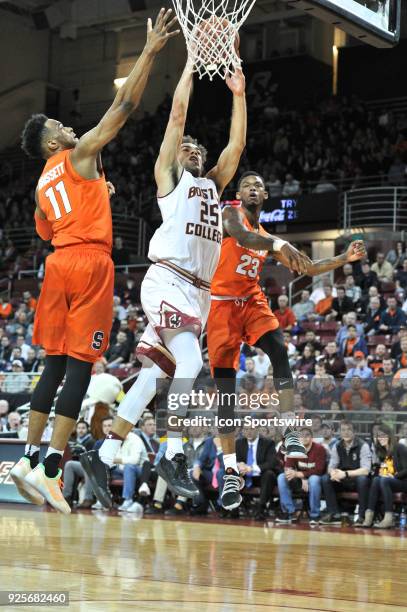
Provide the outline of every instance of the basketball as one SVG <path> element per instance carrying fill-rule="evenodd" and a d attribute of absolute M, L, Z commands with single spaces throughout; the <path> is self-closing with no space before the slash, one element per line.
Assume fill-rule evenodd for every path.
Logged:
<path fill-rule="evenodd" d="M 229 56 L 230 51 L 231 41 L 234 41 L 234 50 L 237 58 L 239 55 L 240 38 L 238 32 L 228 19 L 213 15 L 209 18 L 201 21 L 196 27 L 195 40 L 200 56 L 203 60 L 205 65 L 217 64 Z"/>

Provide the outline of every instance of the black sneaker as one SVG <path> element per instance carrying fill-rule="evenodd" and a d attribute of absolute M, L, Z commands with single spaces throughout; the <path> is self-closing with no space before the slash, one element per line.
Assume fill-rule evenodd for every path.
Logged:
<path fill-rule="evenodd" d="M 341 515 L 339 514 L 334 514 L 328 513 L 320 520 L 320 524 L 323 525 L 341 525 L 342 523 Z"/>
<path fill-rule="evenodd" d="M 164 511 L 163 507 L 154 503 L 146 508 L 144 512 L 145 515 L 157 515 L 161 514 L 161 516 L 164 512 Z"/>
<path fill-rule="evenodd" d="M 267 521 L 268 518 L 267 509 L 260 505 L 256 507 L 253 517 L 255 521 L 257 521 L 262 522 Z"/>
<path fill-rule="evenodd" d="M 182 516 L 186 514 L 186 510 L 183 504 L 181 504 L 182 508 L 177 508 L 175 505 L 164 512 L 165 516 Z"/>
<path fill-rule="evenodd" d="M 320 517 L 310 517 L 309 521 L 309 525 L 311 526 L 315 526 L 319 525 L 320 521 Z"/>
<path fill-rule="evenodd" d="M 97 499 L 105 509 L 111 509 L 113 505 L 113 502 L 109 486 L 110 473 L 109 468 L 106 464 L 101 461 L 97 450 L 94 450 L 82 453 L 79 457 L 80 462 L 84 470 L 88 476 L 94 493 Z"/>
<path fill-rule="evenodd" d="M 287 512 L 281 512 L 275 517 L 275 522 L 279 524 L 290 524 L 297 521 L 297 517 L 295 513 L 291 514 Z"/>
<path fill-rule="evenodd" d="M 242 497 L 240 492 L 244 487 L 244 479 L 240 477 L 236 471 L 231 468 L 227 468 L 224 477 L 223 475 L 224 483 L 223 490 L 221 496 L 222 507 L 227 510 L 232 510 L 239 507 L 242 501 Z"/>
<path fill-rule="evenodd" d="M 189 475 L 187 465 L 186 458 L 183 453 L 178 453 L 169 461 L 164 454 L 156 468 L 156 473 L 165 480 L 172 493 L 177 496 L 183 496 L 188 498 L 192 498 L 199 495 L 199 491 Z"/>
<path fill-rule="evenodd" d="M 295 430 L 287 432 L 284 437 L 284 445 L 286 457 L 297 459 L 307 459 L 308 456 L 305 448 L 300 441 L 299 432 Z"/>

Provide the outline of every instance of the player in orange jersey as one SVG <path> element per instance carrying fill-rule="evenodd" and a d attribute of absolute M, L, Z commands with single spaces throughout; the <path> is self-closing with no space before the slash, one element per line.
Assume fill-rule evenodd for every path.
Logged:
<path fill-rule="evenodd" d="M 268 253 L 288 268 L 298 270 L 297 258 L 299 253 L 292 245 L 267 233 L 259 223 L 261 209 L 268 196 L 263 178 L 254 171 L 248 171 L 240 177 L 237 196 L 241 203 L 240 207 L 226 206 L 223 211 L 223 239 L 220 260 L 211 284 L 211 308 L 207 325 L 207 340 L 210 363 L 216 381 L 220 399 L 218 414 L 220 425 L 224 420 L 234 419 L 234 397 L 241 342 L 245 342 L 262 349 L 269 357 L 273 367 L 274 384 L 279 395 L 279 411 L 281 417 L 293 417 L 293 381 L 282 331 L 259 284 L 259 278 L 262 267 Z M 236 461 L 235 446 L 235 425 L 219 426 L 226 475 L 222 495 L 222 506 L 230 510 L 238 507 L 241 502 L 240 490 L 242 483 Z M 362 258 L 365 254 L 364 242 L 354 241 L 346 252 L 334 258 L 313 262 L 307 258 L 303 273 L 313 276 L 329 271 Z M 283 431 L 285 448 L 288 456 L 299 458 L 306 456 L 306 452 L 299 440 L 298 432 L 291 425 Z"/>
<path fill-rule="evenodd" d="M 37 233 L 45 240 L 51 240 L 56 251 L 47 259 L 45 277 L 35 316 L 33 343 L 42 345 L 46 350 L 46 366 L 32 396 L 27 443 L 24 456 L 10 472 L 22 495 L 32 502 L 42 504 L 45 499 L 58 510 L 66 514 L 71 511 L 60 490 L 60 461 L 78 416 L 90 379 L 92 366 L 108 347 L 113 302 L 114 268 L 111 257 L 112 239 L 112 223 L 108 188 L 101 165 L 100 154 L 102 148 L 114 138 L 139 103 L 156 55 L 171 37 L 179 33 L 169 31 L 175 21 L 170 10 L 161 9 L 154 26 L 149 18 L 147 24 L 147 40 L 142 53 L 125 83 L 118 91 L 112 104 L 97 126 L 78 139 L 73 129 L 43 115 L 34 115 L 26 123 L 22 137 L 22 147 L 28 155 L 45 159 L 46 163 L 37 185 L 35 218 Z M 39 446 L 57 390 L 65 376 L 65 382 L 56 402 L 56 417 L 50 445 L 43 464 L 39 462 Z"/>

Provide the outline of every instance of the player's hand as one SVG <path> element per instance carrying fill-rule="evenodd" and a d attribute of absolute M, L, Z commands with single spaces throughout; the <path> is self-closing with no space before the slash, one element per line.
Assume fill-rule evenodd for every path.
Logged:
<path fill-rule="evenodd" d="M 165 10 L 163 7 L 159 13 L 153 27 L 151 18 L 148 18 L 147 25 L 147 39 L 145 49 L 148 52 L 156 54 L 163 48 L 169 39 L 177 35 L 181 30 L 170 31 L 178 19 L 175 17 L 171 19 L 172 15 L 172 9 Z"/>
<path fill-rule="evenodd" d="M 367 256 L 367 254 L 364 242 L 361 240 L 356 240 L 351 243 L 348 248 L 346 252 L 347 262 L 352 262 L 357 261 Z"/>
<path fill-rule="evenodd" d="M 201 473 L 201 469 L 199 466 L 195 466 L 193 469 L 192 474 L 193 479 L 198 480 L 199 480 Z"/>
<path fill-rule="evenodd" d="M 288 243 L 282 247 L 280 252 L 284 258 L 286 262 L 287 267 L 293 272 L 297 272 L 298 274 L 302 275 L 307 273 L 308 267 L 312 266 L 312 261 L 308 256 L 301 252 L 297 250 L 294 246 Z"/>
<path fill-rule="evenodd" d="M 234 95 L 241 96 L 245 93 L 245 77 L 243 72 L 241 68 L 237 67 L 234 73 L 227 76 L 226 79 L 226 83 L 227 85 Z"/>
<path fill-rule="evenodd" d="M 309 490 L 309 485 L 307 480 L 306 479 L 302 479 L 302 490 L 307 493 Z"/>
<path fill-rule="evenodd" d="M 115 196 L 115 188 L 113 184 L 109 181 L 105 184 L 107 184 L 108 194 L 110 199 L 114 194 Z"/>

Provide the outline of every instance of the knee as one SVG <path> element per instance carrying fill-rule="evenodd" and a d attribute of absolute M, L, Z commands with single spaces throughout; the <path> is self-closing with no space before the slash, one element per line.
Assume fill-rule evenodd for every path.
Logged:
<path fill-rule="evenodd" d="M 284 473 L 282 473 L 278 475 L 277 479 L 278 487 L 283 486 L 285 486 L 287 483 L 286 477 Z"/>
<path fill-rule="evenodd" d="M 309 486 L 312 487 L 320 486 L 321 482 L 321 476 L 317 475 L 311 475 L 308 479 Z"/>
<path fill-rule="evenodd" d="M 361 476 L 357 476 L 356 479 L 357 486 L 365 486 L 367 485 L 369 481 L 369 477 L 365 475 L 359 475 Z"/>

